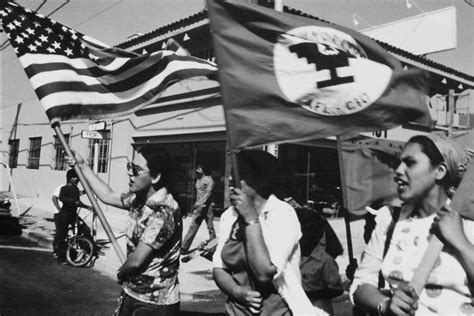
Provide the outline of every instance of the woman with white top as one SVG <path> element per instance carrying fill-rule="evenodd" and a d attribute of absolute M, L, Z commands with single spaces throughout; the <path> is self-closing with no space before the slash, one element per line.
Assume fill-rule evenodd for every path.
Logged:
<path fill-rule="evenodd" d="M 395 176 L 399 198 L 403 203 L 400 209 L 385 206 L 380 209 L 377 216 L 377 224 L 367 247 L 363 253 L 361 263 L 355 274 L 350 293 L 354 304 L 376 315 L 472 315 L 474 309 L 472 304 L 474 280 L 474 221 L 463 218 L 447 206 L 470 161 L 470 156 L 460 144 L 443 135 L 432 134 L 424 136 L 415 136 L 408 141 L 401 155 L 401 161 Z M 445 246 L 419 297 L 409 283 L 429 243 L 429 238 L 433 232 Z"/>
<path fill-rule="evenodd" d="M 253 150 L 238 152 L 237 157 L 241 188 L 231 187 L 231 207 L 221 215 L 219 241 L 213 260 L 213 270 L 214 280 L 221 290 L 229 296 L 224 309 L 228 315 L 326 315 L 314 308 L 302 289 L 299 269 L 300 255 L 299 240 L 301 236 L 301 229 L 295 211 L 291 206 L 274 195 L 277 183 L 276 178 L 278 174 L 277 159 L 266 152 Z"/>

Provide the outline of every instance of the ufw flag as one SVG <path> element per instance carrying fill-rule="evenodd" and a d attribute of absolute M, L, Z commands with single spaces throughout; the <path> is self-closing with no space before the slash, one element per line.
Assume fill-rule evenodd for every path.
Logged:
<path fill-rule="evenodd" d="M 181 80 L 196 76 L 212 76 L 217 70 L 214 63 L 190 56 L 182 56 L 168 50 L 142 54 L 112 48 L 61 24 L 11 2 L 1 2 L 0 13 L 3 27 L 50 121 L 57 120 L 103 118 L 129 114 L 152 102 L 169 86 Z"/>
<path fill-rule="evenodd" d="M 404 70 L 400 62 L 382 48 L 373 40 L 355 31 L 322 21 L 279 12 L 263 7 L 235 1 L 219 1 L 207 0 L 225 112 L 227 129 L 231 150 L 235 150 L 272 143 L 304 140 L 372 130 L 388 129 L 406 122 L 423 119 L 430 122 L 425 93 L 427 82 L 426 74 L 418 70 Z"/>
<path fill-rule="evenodd" d="M 343 179 L 342 180 L 346 195 L 346 207 L 349 212 L 355 215 L 365 215 L 367 205 L 376 208 L 389 204 L 396 204 L 397 195 L 396 184 L 394 180 L 395 170 L 399 162 L 399 157 L 403 147 L 403 143 L 389 140 L 358 137 L 353 139 L 341 141 L 341 152 L 340 154 Z"/>

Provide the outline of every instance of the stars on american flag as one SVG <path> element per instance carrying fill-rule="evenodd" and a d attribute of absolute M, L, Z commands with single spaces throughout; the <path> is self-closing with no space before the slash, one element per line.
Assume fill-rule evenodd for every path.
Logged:
<path fill-rule="evenodd" d="M 13 47 L 17 54 L 34 89 L 50 120 L 90 119 L 95 118 L 114 117 L 128 114 L 156 100 L 167 87 L 181 80 L 197 76 L 215 76 L 217 71 L 216 64 L 190 56 L 180 56 L 169 51 L 157 52 L 151 54 L 141 55 L 109 46 L 95 39 L 75 31 L 61 24 L 7 0 L 0 0 L 0 19 Z"/>
<path fill-rule="evenodd" d="M 32 11 L 27 9 L 22 10 L 15 3 L 10 3 L 10 5 L 0 9 L 0 15 L 3 21 L 3 25 L 8 31 L 7 33 L 14 48 L 16 53 L 20 56 L 30 53 L 37 54 L 53 54 L 78 57 L 86 57 L 89 53 L 87 48 L 81 40 L 83 35 L 69 28 Z"/>

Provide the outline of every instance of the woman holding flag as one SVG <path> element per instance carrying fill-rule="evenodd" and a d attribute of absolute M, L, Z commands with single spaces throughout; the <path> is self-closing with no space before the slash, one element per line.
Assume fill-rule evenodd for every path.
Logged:
<path fill-rule="evenodd" d="M 117 279 L 123 289 L 115 315 L 121 316 L 132 315 L 160 315 L 164 316 L 179 315 L 180 298 L 178 276 L 179 260 L 182 232 L 182 220 L 178 204 L 170 192 L 172 183 L 171 161 L 165 152 L 149 148 L 144 148 L 139 150 L 133 161 L 126 164 L 129 178 L 129 192 L 115 192 L 92 171 L 80 154 L 74 152 L 74 159 L 71 164 L 77 163 L 87 181 L 98 198 L 107 205 L 129 210 L 129 217 L 125 226 L 125 234 L 127 238 L 127 259 L 118 270 Z"/>
<path fill-rule="evenodd" d="M 377 217 L 377 225 L 367 246 L 362 255 L 361 263 L 355 274 L 350 293 L 354 304 L 376 315 L 457 315 L 472 314 L 474 310 L 472 303 L 474 284 L 474 221 L 462 218 L 460 214 L 447 207 L 470 162 L 470 156 L 460 144 L 443 135 L 430 134 L 425 136 L 415 136 L 407 142 L 401 155 L 401 161 L 396 171 L 395 179 L 399 197 L 403 204 L 401 208 L 383 207 L 379 210 Z M 409 283 L 428 246 L 429 238 L 433 232 L 444 244 L 444 248 L 424 288 L 419 295 Z"/>
<path fill-rule="evenodd" d="M 213 273 L 216 284 L 228 297 L 225 307 L 226 315 L 328 315 L 314 308 L 302 289 L 299 267 L 300 257 L 299 240 L 301 236 L 301 227 L 294 209 L 287 203 L 277 198 L 274 194 L 277 189 L 278 162 L 276 158 L 267 152 L 255 150 L 240 151 L 236 156 L 242 188 L 232 187 L 230 198 L 232 206 L 221 215 L 219 241 L 213 259 Z"/>

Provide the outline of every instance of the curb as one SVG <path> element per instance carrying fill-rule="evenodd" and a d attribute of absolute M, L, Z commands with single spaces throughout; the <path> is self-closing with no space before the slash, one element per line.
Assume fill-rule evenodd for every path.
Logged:
<path fill-rule="evenodd" d="M 22 237 L 23 237 L 43 247 L 52 249 L 53 242 L 53 238 L 49 237 L 44 234 L 35 231 L 27 230 L 23 229 Z"/>
<path fill-rule="evenodd" d="M 227 297 L 224 293 L 219 290 L 212 290 L 210 291 L 199 292 L 193 293 L 180 293 L 180 297 L 182 302 L 191 302 L 195 303 L 204 302 L 220 302 L 218 301 L 226 302 Z M 53 242 L 52 238 L 41 233 L 35 231 L 27 230 L 23 229 L 22 237 L 26 238 L 42 247 L 52 249 Z M 343 291 L 345 292 L 339 296 L 332 299 L 332 303 L 340 303 L 349 300 L 349 295 L 347 291 Z"/>
<path fill-rule="evenodd" d="M 332 299 L 332 302 L 335 303 L 342 303 L 350 300 L 349 292 L 348 291 L 344 291 L 344 293 L 339 296 L 336 297 Z"/>
<path fill-rule="evenodd" d="M 222 302 L 224 303 L 227 299 L 227 295 L 226 295 L 222 292 L 219 290 L 212 290 L 210 291 L 199 292 L 193 293 L 180 293 L 182 303 L 183 302 Z"/>
<path fill-rule="evenodd" d="M 218 302 L 220 301 L 225 302 L 227 296 L 219 290 L 211 290 L 213 291 L 208 291 L 192 293 L 180 293 L 181 301 L 185 303 L 188 302 L 196 303 L 203 302 Z M 42 233 L 36 231 L 24 229 L 21 236 L 35 243 L 44 248 L 52 249 L 53 242 L 53 238 Z"/>

